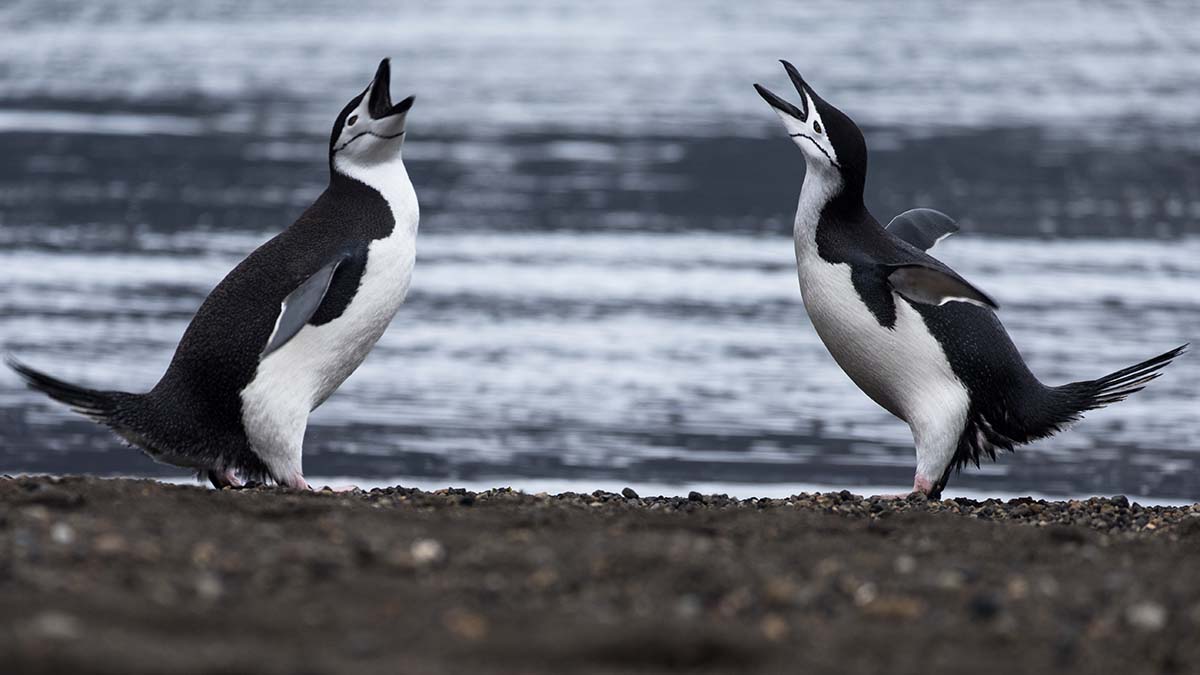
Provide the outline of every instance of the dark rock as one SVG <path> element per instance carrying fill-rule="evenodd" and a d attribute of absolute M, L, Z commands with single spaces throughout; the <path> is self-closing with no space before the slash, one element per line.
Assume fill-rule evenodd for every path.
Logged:
<path fill-rule="evenodd" d="M 995 618 L 999 614 L 1002 609 L 1002 603 L 998 596 L 991 593 L 980 593 L 971 597 L 968 603 L 968 611 L 973 619 L 983 621 L 989 621 Z"/>
<path fill-rule="evenodd" d="M 639 497 L 638 493 L 630 487 L 624 487 L 621 493 L 626 499 L 638 499 Z"/>

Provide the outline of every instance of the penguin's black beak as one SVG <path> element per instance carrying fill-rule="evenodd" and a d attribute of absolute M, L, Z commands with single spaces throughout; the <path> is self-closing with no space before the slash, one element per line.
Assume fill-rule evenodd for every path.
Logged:
<path fill-rule="evenodd" d="M 754 84 L 756 91 L 774 108 L 803 122 L 807 120 L 808 114 L 808 100 L 805 94 L 805 84 L 803 78 L 792 64 L 785 60 L 781 62 L 784 66 L 795 88 L 800 95 L 801 107 L 795 106 L 759 84 Z"/>
<path fill-rule="evenodd" d="M 390 93 L 390 59 L 384 57 L 378 68 L 370 89 L 370 97 L 368 103 L 368 111 L 372 119 L 378 120 L 407 112 L 411 107 L 415 99 L 415 96 L 409 96 L 396 104 L 392 104 Z"/>

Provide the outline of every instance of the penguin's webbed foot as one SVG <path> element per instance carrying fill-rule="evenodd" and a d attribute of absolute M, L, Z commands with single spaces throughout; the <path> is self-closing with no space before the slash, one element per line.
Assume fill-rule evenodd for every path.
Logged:
<path fill-rule="evenodd" d="M 280 485 L 294 490 L 305 491 L 313 491 L 312 486 L 306 481 L 301 473 L 297 472 L 284 478 L 275 480 Z"/>
<path fill-rule="evenodd" d="M 918 473 L 914 478 L 913 493 L 918 493 L 923 495 L 928 499 L 932 501 L 940 499 L 942 491 L 945 485 L 944 480 L 936 482 L 929 479 Z"/>
<path fill-rule="evenodd" d="M 920 495 L 925 498 L 931 500 L 935 500 L 940 497 L 941 487 L 918 473 L 914 478 L 914 484 L 911 492 L 905 493 L 874 495 L 876 498 L 887 500 L 904 500 L 912 498 L 916 495 Z"/>
<path fill-rule="evenodd" d="M 244 486 L 233 469 L 229 469 L 219 470 L 213 469 L 207 471 L 206 475 L 211 484 L 217 489 L 230 488 L 236 489 Z"/>

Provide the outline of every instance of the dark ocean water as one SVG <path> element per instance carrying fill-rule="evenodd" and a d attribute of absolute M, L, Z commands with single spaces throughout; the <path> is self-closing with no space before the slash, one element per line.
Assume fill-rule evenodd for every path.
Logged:
<path fill-rule="evenodd" d="M 98 387 L 143 390 L 157 381 L 192 313 L 209 289 L 244 255 L 294 219 L 325 185 L 327 128 L 342 104 L 366 85 L 380 56 L 393 56 L 393 93 L 417 93 L 404 155 L 422 204 L 418 265 L 409 301 L 365 365 L 312 417 L 305 460 L 307 473 L 373 482 L 623 482 L 778 490 L 780 485 L 907 486 L 914 462 L 907 428 L 861 395 L 821 347 L 799 301 L 789 230 L 804 163 L 750 83 L 788 91 L 777 57 L 795 61 L 818 91 L 862 122 L 872 151 L 867 202 L 881 220 L 915 205 L 934 206 L 960 219 L 964 232 L 939 245 L 936 254 L 999 299 L 1005 323 L 1036 373 L 1050 384 L 1095 377 L 1200 336 L 1200 22 L 1191 3 L 1075 5 L 1039 3 L 745 3 L 444 2 L 431 6 L 357 3 L 353 13 L 321 4 L 256 1 L 183 7 L 167 2 L 9 2 L 0 11 L 0 251 L 0 349 L 56 374 Z M 1191 354 L 1145 391 L 1062 434 L 951 481 L 951 488 L 998 493 L 1125 493 L 1165 499 L 1200 498 L 1200 361 Z M 0 373 L 0 470 L 179 476 L 120 446 L 102 430 L 21 388 L 11 373 Z"/>

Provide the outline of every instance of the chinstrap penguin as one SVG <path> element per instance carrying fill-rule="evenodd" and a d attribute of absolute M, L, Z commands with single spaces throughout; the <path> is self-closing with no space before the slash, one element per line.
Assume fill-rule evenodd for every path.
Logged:
<path fill-rule="evenodd" d="M 1185 350 L 1186 345 L 1095 380 L 1046 387 L 1031 373 L 995 314 L 996 301 L 925 251 L 958 229 L 950 218 L 932 209 L 915 209 L 899 215 L 885 228 L 868 212 L 863 200 L 868 152 L 862 133 L 848 116 L 819 97 L 790 63 L 782 62 L 801 99 L 798 107 L 756 83 L 754 88 L 770 104 L 805 157 L 806 169 L 794 223 L 794 243 L 802 298 L 815 330 L 837 363 L 872 400 L 911 426 L 917 459 L 913 490 L 938 498 L 953 472 L 984 457 L 995 460 L 996 452 L 1051 435 L 1081 418 L 1083 413 L 1121 400 L 1160 375 L 1159 371 Z"/>
<path fill-rule="evenodd" d="M 404 301 L 413 272 L 419 212 L 417 199 L 401 157 L 407 114 L 414 100 L 411 96 L 394 105 L 390 96 L 390 61 L 383 59 L 370 85 L 344 107 L 334 122 L 328 150 L 330 185 L 295 223 L 250 254 L 213 289 L 185 331 L 166 373 L 152 390 L 144 394 L 95 390 L 64 382 L 10 359 L 8 364 L 34 388 L 100 422 L 156 460 L 192 469 L 218 487 L 241 485 L 241 480 L 271 481 L 296 489 L 308 489 L 302 470 L 302 444 L 309 415 L 362 363 Z"/>

